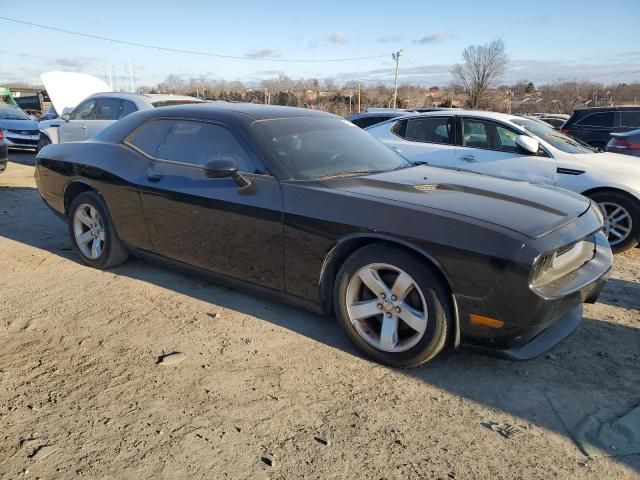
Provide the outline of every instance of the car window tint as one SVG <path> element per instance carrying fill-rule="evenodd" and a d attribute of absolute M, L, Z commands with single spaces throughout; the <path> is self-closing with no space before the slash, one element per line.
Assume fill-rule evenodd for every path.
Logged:
<path fill-rule="evenodd" d="M 129 137 L 126 141 L 129 144 L 134 146 L 146 154 L 152 157 L 156 157 L 158 149 L 168 130 L 171 125 L 171 122 L 167 120 L 153 120 L 144 124 L 135 131 Z"/>
<path fill-rule="evenodd" d="M 454 128 L 453 117 L 425 117 L 423 118 L 414 118 L 407 121 L 406 133 L 404 138 L 411 141 L 445 144 L 454 144 L 453 135 Z"/>
<path fill-rule="evenodd" d="M 182 121 L 171 121 L 171 126 L 159 150 L 158 158 L 202 166 L 212 160 L 223 157 L 231 157 L 237 162 L 239 171 L 255 173 L 255 168 L 245 149 L 229 130 L 219 125 L 201 122 L 181 120 Z"/>
<path fill-rule="evenodd" d="M 620 111 L 621 119 L 621 126 L 625 127 L 629 127 L 640 128 L 640 110 L 635 111 Z"/>
<path fill-rule="evenodd" d="M 132 102 L 128 100 L 122 100 L 121 103 L 120 114 L 118 118 L 122 118 L 136 111 L 137 111 L 137 109 L 136 105 Z"/>
<path fill-rule="evenodd" d="M 477 148 L 490 148 L 489 141 L 489 136 L 487 130 L 487 123 L 479 120 L 469 120 L 465 119 L 463 122 L 463 132 L 462 145 L 466 147 Z"/>
<path fill-rule="evenodd" d="M 70 115 L 70 120 L 86 120 L 91 118 L 94 108 L 97 99 L 89 99 L 82 103 L 77 107 L 73 111 Z"/>
<path fill-rule="evenodd" d="M 116 98 L 101 98 L 98 103 L 98 107 L 96 113 L 95 119 L 100 120 L 114 120 L 118 119 L 120 108 L 120 100 Z"/>
<path fill-rule="evenodd" d="M 588 115 L 577 123 L 582 126 L 605 127 L 612 127 L 614 120 L 614 112 L 600 112 L 594 113 Z"/>

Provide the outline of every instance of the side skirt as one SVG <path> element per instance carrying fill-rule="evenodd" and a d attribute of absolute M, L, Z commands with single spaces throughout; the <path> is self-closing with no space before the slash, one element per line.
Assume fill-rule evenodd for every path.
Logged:
<path fill-rule="evenodd" d="M 131 248 L 129 246 L 129 251 L 133 255 L 155 263 L 210 282 L 246 292 L 265 299 L 272 300 L 290 305 L 323 315 L 327 315 L 319 304 L 282 292 L 231 277 L 173 260 L 149 251 Z"/>

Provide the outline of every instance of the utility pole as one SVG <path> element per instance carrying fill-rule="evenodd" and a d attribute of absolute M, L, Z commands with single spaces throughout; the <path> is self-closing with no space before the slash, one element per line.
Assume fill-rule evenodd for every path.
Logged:
<path fill-rule="evenodd" d="M 395 62 L 396 62 L 395 73 L 394 91 L 393 104 L 393 108 L 396 108 L 397 104 L 397 93 L 398 81 L 399 65 L 399 61 L 400 57 L 403 53 L 403 49 L 401 49 L 395 53 L 392 53 L 392 57 Z"/>
<path fill-rule="evenodd" d="M 358 85 L 358 113 L 362 112 L 361 111 L 361 83 L 359 80 Z M 635 102 L 635 99 L 634 100 Z"/>
<path fill-rule="evenodd" d="M 133 65 L 131 60 L 128 60 L 129 82 L 130 80 L 130 90 L 133 94 L 134 90 L 133 69 Z"/>

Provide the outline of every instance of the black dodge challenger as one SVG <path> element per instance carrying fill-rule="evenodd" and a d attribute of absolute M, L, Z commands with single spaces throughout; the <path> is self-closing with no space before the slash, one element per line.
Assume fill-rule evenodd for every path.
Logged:
<path fill-rule="evenodd" d="M 108 269 L 124 262 L 129 254 L 149 258 L 235 286 L 243 286 L 327 313 L 333 312 L 355 345 L 371 358 L 395 366 L 414 366 L 430 360 L 447 346 L 462 347 L 515 359 L 533 358 L 566 337 L 581 322 L 582 302 L 595 302 L 611 266 L 611 252 L 602 231 L 600 210 L 583 197 L 563 190 L 425 166 L 415 166 L 349 122 L 332 115 L 311 110 L 243 104 L 201 104 L 149 110 L 126 116 L 87 142 L 49 145 L 37 155 L 36 180 L 42 199 L 67 222 L 74 249 L 86 265 Z"/>

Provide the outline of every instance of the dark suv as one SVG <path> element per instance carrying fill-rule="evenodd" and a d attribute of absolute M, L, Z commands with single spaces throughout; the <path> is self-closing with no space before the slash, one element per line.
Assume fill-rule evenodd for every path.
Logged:
<path fill-rule="evenodd" d="M 623 106 L 619 107 L 600 107 L 576 109 L 571 117 L 563 126 L 561 131 L 590 145 L 603 150 L 610 138 L 610 134 L 614 132 L 622 132 L 640 128 L 640 106 Z"/>

